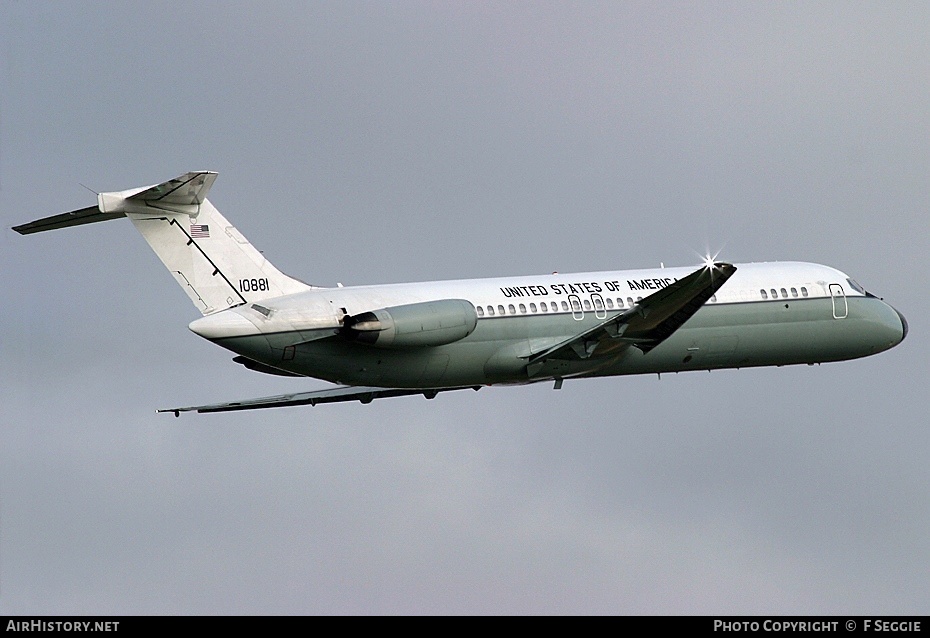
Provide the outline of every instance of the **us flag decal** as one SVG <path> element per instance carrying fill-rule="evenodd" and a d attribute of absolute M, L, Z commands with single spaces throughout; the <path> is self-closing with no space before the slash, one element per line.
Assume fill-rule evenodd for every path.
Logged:
<path fill-rule="evenodd" d="M 190 227 L 190 236 L 193 238 L 209 238 L 209 225 L 196 225 L 192 224 Z"/>

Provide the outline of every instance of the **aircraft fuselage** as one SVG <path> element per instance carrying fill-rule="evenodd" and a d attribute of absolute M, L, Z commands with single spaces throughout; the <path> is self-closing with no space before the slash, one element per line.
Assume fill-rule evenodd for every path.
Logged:
<path fill-rule="evenodd" d="M 860 289 L 846 274 L 826 266 L 806 263 L 778 262 L 736 265 L 736 273 L 693 317 L 649 353 L 633 347 L 580 359 L 550 359 L 536 366 L 528 366 L 527 355 L 579 333 L 634 306 L 638 301 L 690 273 L 693 269 L 677 268 L 572 274 L 533 275 L 522 277 L 317 289 L 232 308 L 191 322 L 191 330 L 238 354 L 279 370 L 343 384 L 406 388 L 522 383 L 551 379 L 827 362 L 863 357 L 891 348 L 905 338 L 907 322 L 889 305 Z M 328 337 L 343 331 L 346 318 L 377 308 L 390 308 L 459 299 L 474 307 L 476 325 L 464 336 L 449 343 L 411 347 L 384 346 Z"/>

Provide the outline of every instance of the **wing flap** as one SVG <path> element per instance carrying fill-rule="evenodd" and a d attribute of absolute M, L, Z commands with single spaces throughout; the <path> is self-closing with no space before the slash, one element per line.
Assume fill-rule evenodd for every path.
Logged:
<path fill-rule="evenodd" d="M 177 417 L 182 412 L 208 413 L 307 405 L 313 406 L 318 404 L 357 401 L 366 404 L 375 399 L 421 394 L 428 399 L 432 399 L 440 392 L 467 389 L 479 390 L 481 386 L 466 386 L 446 388 L 422 389 L 365 387 L 357 386 L 343 386 L 330 389 L 282 395 L 232 402 L 157 410 L 158 413 L 174 413 Z"/>

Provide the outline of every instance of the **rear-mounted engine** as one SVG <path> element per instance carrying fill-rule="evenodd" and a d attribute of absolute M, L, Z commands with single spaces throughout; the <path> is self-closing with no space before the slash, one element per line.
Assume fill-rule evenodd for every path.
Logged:
<path fill-rule="evenodd" d="M 464 338 L 473 332 L 477 324 L 477 315 L 474 307 L 468 300 L 449 299 L 383 308 L 346 317 L 341 332 L 344 337 L 357 342 L 383 347 L 420 347 L 445 345 Z"/>

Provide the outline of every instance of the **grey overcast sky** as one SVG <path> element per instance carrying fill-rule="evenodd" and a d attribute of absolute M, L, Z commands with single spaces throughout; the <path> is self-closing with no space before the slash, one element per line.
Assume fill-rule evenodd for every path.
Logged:
<path fill-rule="evenodd" d="M 930 452 L 926 273 L 930 192 L 930 5 L 924 2 L 610 2 L 46 3 L 0 2 L 0 354 L 0 614 L 534 613 L 771 614 L 927 613 L 930 609 Z M 353 284 L 696 264 L 707 249 L 730 261 L 806 260 L 839 267 L 906 314 L 912 331 L 902 346 L 869 359 L 826 365 L 565 382 L 565 387 L 489 388 L 480 392 L 225 415 L 156 416 L 154 409 L 323 387 L 322 381 L 272 378 L 248 371 L 186 328 L 197 312 L 129 223 L 119 221 L 21 238 L 9 226 L 94 203 L 91 190 L 117 190 L 152 184 L 198 168 L 220 172 L 210 199 L 279 268 L 320 285 Z"/>

